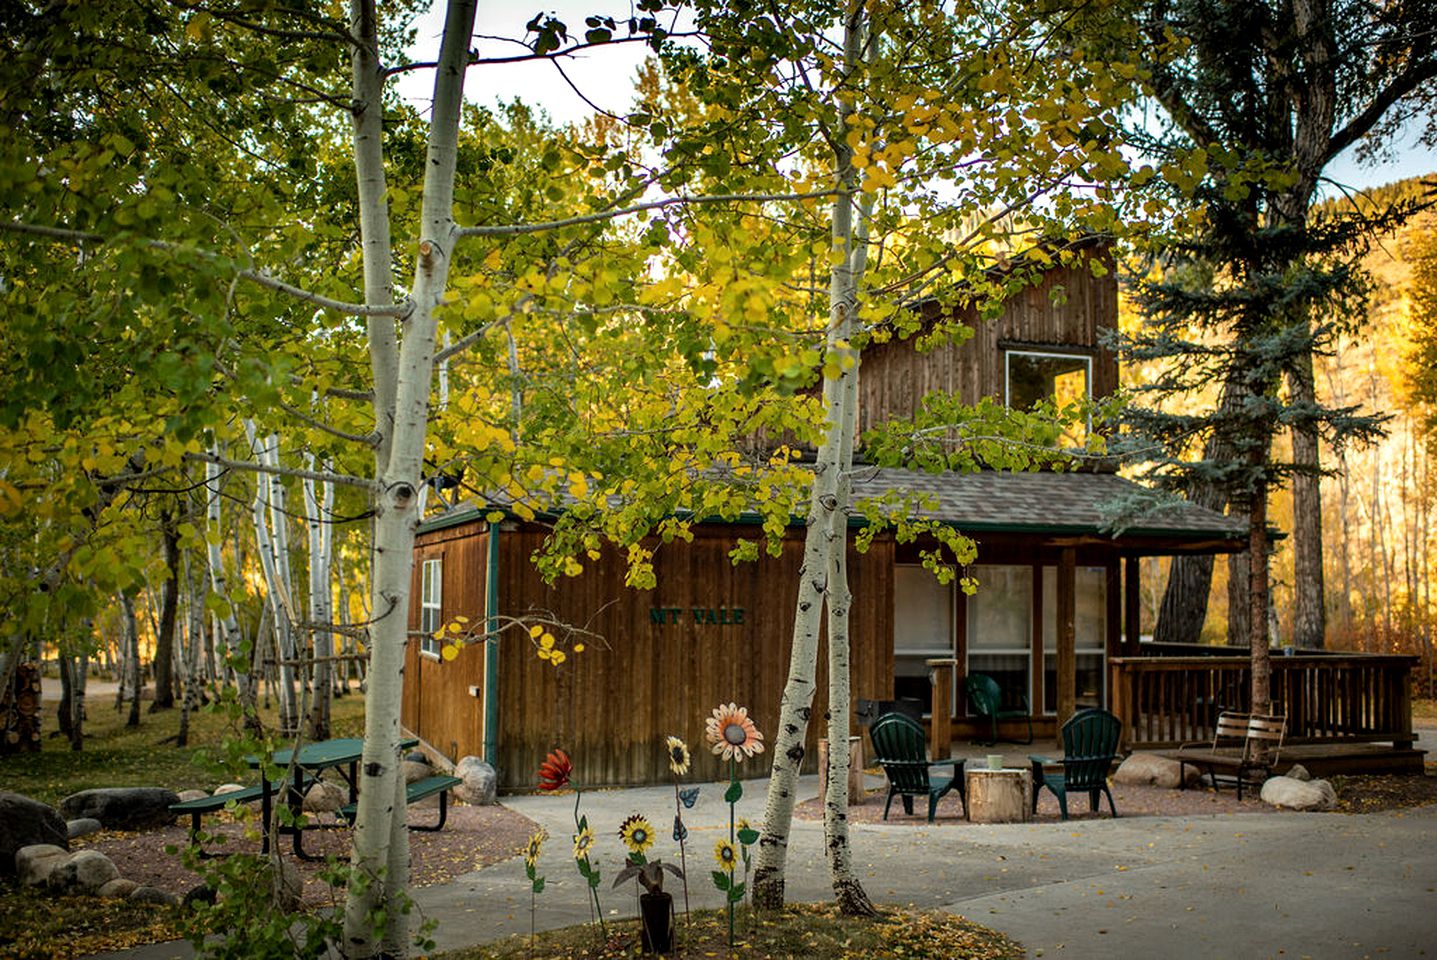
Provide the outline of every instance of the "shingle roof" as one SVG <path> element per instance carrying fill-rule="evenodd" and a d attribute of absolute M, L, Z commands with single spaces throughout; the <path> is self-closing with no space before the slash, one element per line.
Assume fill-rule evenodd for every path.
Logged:
<path fill-rule="evenodd" d="M 1120 503 L 1152 495 L 1149 489 L 1110 473 L 1011 473 L 995 471 L 933 474 L 896 469 L 876 468 L 855 478 L 854 496 L 880 496 L 892 492 L 925 495 L 934 502 L 925 515 L 953 524 L 961 530 L 1099 534 L 1109 534 Z M 1128 520 L 1122 532 L 1131 535 L 1232 539 L 1246 536 L 1246 524 L 1241 518 L 1224 515 L 1191 503 L 1175 502 L 1152 509 Z"/>
<path fill-rule="evenodd" d="M 882 497 L 888 494 L 915 494 L 929 501 L 929 508 L 918 512 L 970 533 L 1030 533 L 1077 536 L 1165 538 L 1184 541 L 1243 540 L 1248 530 L 1244 520 L 1178 500 L 1128 518 L 1118 531 L 1112 523 L 1122 503 L 1151 497 L 1151 490 L 1117 475 L 1101 473 L 1011 473 L 995 471 L 934 474 L 896 469 L 858 467 L 853 491 L 856 497 Z M 464 503 L 421 524 L 421 533 L 475 520 L 480 512 L 473 503 Z M 500 494 L 490 501 L 491 508 L 505 510 L 506 498 Z"/>

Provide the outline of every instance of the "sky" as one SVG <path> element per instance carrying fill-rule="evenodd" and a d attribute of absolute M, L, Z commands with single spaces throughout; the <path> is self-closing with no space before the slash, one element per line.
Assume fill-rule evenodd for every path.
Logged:
<path fill-rule="evenodd" d="M 648 49 L 641 43 L 613 45 L 560 61 L 561 69 L 546 61 L 473 67 L 466 78 L 466 98 L 472 103 L 495 105 L 518 98 L 545 111 L 551 119 L 561 124 L 577 123 L 593 113 L 593 107 L 577 94 L 563 74 L 595 105 L 613 114 L 625 112 L 631 103 L 633 82 Z M 557 15 L 574 35 L 583 35 L 584 17 L 597 11 L 613 11 L 622 5 L 600 0 L 495 0 L 479 4 L 476 46 L 482 56 L 502 56 L 525 52 L 518 44 L 482 39 L 482 35 L 523 38 L 526 23 L 540 10 Z M 1360 165 L 1352 148 L 1327 167 L 1326 177 L 1335 183 L 1322 185 L 1319 192 L 1324 196 L 1340 195 L 1337 185 L 1350 190 L 1360 190 L 1419 175 L 1437 173 L 1437 150 L 1418 143 L 1418 125 L 1413 125 L 1400 135 L 1386 158 Z M 444 5 L 438 2 L 420 21 L 414 59 L 431 61 L 437 53 Z M 401 76 L 399 90 L 410 101 L 427 106 L 432 92 L 433 71 L 416 71 Z M 615 36 L 625 36 L 622 23 Z"/>

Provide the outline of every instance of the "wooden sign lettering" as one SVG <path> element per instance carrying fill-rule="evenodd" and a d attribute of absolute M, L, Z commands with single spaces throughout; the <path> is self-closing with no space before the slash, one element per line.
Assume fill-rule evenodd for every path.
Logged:
<path fill-rule="evenodd" d="M 691 607 L 686 609 L 677 607 L 652 607 L 650 611 L 651 624 L 659 626 L 671 626 L 679 624 L 681 620 L 687 621 L 690 616 L 694 624 L 700 626 L 738 626 L 744 624 L 745 609 L 741 607 Z"/>

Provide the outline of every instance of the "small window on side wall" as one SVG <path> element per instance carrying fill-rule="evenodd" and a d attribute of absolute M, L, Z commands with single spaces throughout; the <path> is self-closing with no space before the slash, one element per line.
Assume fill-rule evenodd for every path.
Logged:
<path fill-rule="evenodd" d="M 1092 392 L 1092 357 L 1079 354 L 1047 353 L 1023 350 L 1007 350 L 1005 354 L 1006 403 L 1012 409 L 1027 410 L 1044 400 L 1053 400 L 1060 408 L 1074 402 L 1090 399 Z M 1084 446 L 1088 428 L 1084 422 L 1067 425 L 1062 435 L 1061 444 L 1072 447 Z"/>
<path fill-rule="evenodd" d="M 421 639 L 421 652 L 437 658 L 440 654 L 441 641 L 434 636 L 442 625 L 441 615 L 442 603 L 442 559 L 423 560 L 421 582 L 421 606 L 420 629 L 423 635 Z"/>

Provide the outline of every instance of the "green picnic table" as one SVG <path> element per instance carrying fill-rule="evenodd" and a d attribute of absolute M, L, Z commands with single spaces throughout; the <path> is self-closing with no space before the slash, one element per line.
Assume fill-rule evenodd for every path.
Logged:
<path fill-rule="evenodd" d="M 340 738 L 303 744 L 297 750 L 290 748 L 274 751 L 267 762 L 255 754 L 246 758 L 250 766 L 260 771 L 262 814 L 264 829 L 262 853 L 269 852 L 274 785 L 265 771 L 274 766 L 295 769 L 296 775 L 283 780 L 285 802 L 292 814 L 293 823 L 277 825 L 278 832 L 291 834 L 295 856 L 307 860 L 319 859 L 306 853 L 301 845 L 304 829 L 329 829 L 347 826 L 346 823 L 300 825 L 304 794 L 327 770 L 336 769 L 347 783 L 350 806 L 358 800 L 358 765 L 363 755 L 363 738 Z M 404 738 L 399 741 L 399 751 L 411 749 L 420 742 L 414 738 Z"/>

